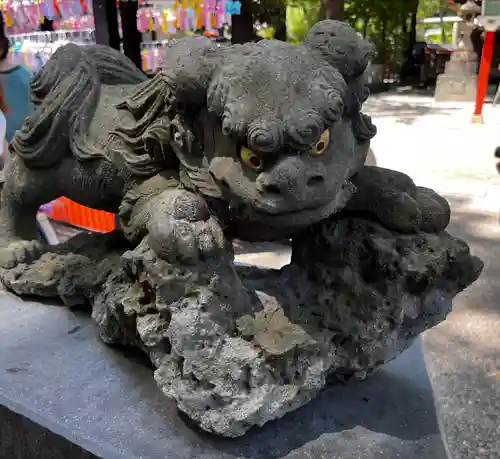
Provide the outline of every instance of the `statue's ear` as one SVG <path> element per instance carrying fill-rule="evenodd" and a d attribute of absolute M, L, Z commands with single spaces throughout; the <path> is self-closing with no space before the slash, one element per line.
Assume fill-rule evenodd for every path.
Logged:
<path fill-rule="evenodd" d="M 342 22 L 331 20 L 325 20 L 315 24 L 309 31 L 302 44 L 314 52 L 319 52 L 322 58 L 341 73 L 348 84 L 358 78 L 363 74 L 370 60 L 376 53 L 375 47 L 369 42 L 361 38 L 354 29 Z"/>
<path fill-rule="evenodd" d="M 162 67 L 162 72 L 171 85 L 178 103 L 179 102 L 188 106 L 198 106 L 203 105 L 206 99 L 206 92 L 213 73 L 219 62 L 220 56 L 217 52 L 218 48 L 216 44 L 206 37 L 191 37 L 173 41 L 166 47 L 164 63 Z"/>

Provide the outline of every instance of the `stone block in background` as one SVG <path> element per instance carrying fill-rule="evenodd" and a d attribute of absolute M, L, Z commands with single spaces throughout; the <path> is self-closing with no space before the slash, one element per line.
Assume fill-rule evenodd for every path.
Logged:
<path fill-rule="evenodd" d="M 474 102 L 475 100 L 477 88 L 477 76 L 473 75 L 449 74 L 445 73 L 438 76 L 437 79 L 435 93 L 435 100 L 438 102 Z"/>
<path fill-rule="evenodd" d="M 435 93 L 435 100 L 438 102 L 454 101 L 459 102 L 472 102 L 475 100 L 477 87 L 477 76 L 478 64 L 477 57 L 470 39 L 470 35 L 473 29 L 473 25 L 467 22 L 458 23 L 459 32 L 461 36 L 457 49 L 452 54 L 450 60 L 446 63 L 445 72 L 437 77 Z"/>

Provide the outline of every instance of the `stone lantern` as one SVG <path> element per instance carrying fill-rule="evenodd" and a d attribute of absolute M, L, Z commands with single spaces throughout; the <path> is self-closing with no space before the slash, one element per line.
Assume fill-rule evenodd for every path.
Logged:
<path fill-rule="evenodd" d="M 444 73 L 438 76 L 436 84 L 435 97 L 435 101 L 450 101 L 471 102 L 475 100 L 477 87 L 477 79 L 478 59 L 471 38 L 471 36 L 477 27 L 473 20 L 481 14 L 481 9 L 480 2 L 471 0 L 464 2 L 455 2 L 462 3 L 456 14 L 463 20 L 457 23 L 454 31 L 457 47 L 446 64 Z"/>

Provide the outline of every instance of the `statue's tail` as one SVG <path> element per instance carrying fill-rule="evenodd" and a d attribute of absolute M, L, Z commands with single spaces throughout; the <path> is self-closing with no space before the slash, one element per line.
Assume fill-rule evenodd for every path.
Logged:
<path fill-rule="evenodd" d="M 45 168 L 56 164 L 71 151 L 76 156 L 82 159 L 95 157 L 94 152 L 88 151 L 90 147 L 85 140 L 86 134 L 99 100 L 101 85 L 139 84 L 148 78 L 126 57 L 114 49 L 102 45 L 81 46 L 69 44 L 58 49 L 47 63 L 33 78 L 30 84 L 30 96 L 35 109 L 34 114 L 26 119 L 22 129 L 16 133 L 10 145 L 11 152 L 20 156 L 30 168 Z"/>

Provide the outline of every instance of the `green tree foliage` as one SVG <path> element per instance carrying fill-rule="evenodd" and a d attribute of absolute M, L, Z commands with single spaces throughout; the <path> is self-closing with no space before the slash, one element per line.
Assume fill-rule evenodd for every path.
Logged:
<path fill-rule="evenodd" d="M 346 20 L 364 36 L 369 39 L 376 45 L 378 52 L 376 61 L 392 69 L 399 66 L 409 45 L 411 26 L 411 16 L 417 14 L 419 0 L 351 0 L 346 3 Z"/>
<path fill-rule="evenodd" d="M 254 6 L 254 20 L 261 24 L 265 23 L 272 29 L 274 38 L 281 40 L 287 40 L 287 26 L 286 22 L 287 20 L 286 13 L 288 1 L 286 0 L 260 0 L 253 2 Z"/>
<path fill-rule="evenodd" d="M 438 28 L 440 23 L 428 26 L 417 25 L 417 18 L 439 16 L 440 11 L 443 15 L 454 15 L 452 0 L 266 0 L 243 0 L 250 3 L 254 20 L 262 24 L 266 24 L 272 28 L 259 34 L 267 38 L 269 34 L 274 32 L 274 37 L 280 39 L 287 37 L 291 42 L 299 42 L 316 21 L 325 17 L 337 19 L 341 18 L 346 21 L 365 37 L 370 40 L 376 45 L 378 52 L 376 62 L 383 64 L 390 70 L 398 70 L 402 62 L 415 42 L 417 29 L 422 32 L 430 28 Z M 450 39 L 451 29 L 451 24 L 445 24 L 446 37 Z M 441 42 L 441 36 L 435 36 L 435 41 Z"/>
<path fill-rule="evenodd" d="M 241 14 L 232 16 L 231 26 L 232 30 L 232 43 L 242 43 L 255 40 L 259 36 L 262 38 L 269 38 L 273 37 L 280 40 L 287 40 L 286 10 L 289 0 L 239 0 L 241 3 Z M 264 23 L 266 30 L 261 30 Z M 261 33 L 255 33 L 255 28 Z"/>
<path fill-rule="evenodd" d="M 417 24 L 417 19 L 427 17 L 438 16 L 441 11 L 444 16 L 455 15 L 456 9 L 455 3 L 451 0 L 344 0 L 344 19 L 364 36 L 376 45 L 378 52 L 376 61 L 385 65 L 388 69 L 397 70 L 417 39 L 417 30 L 422 33 L 431 28 L 439 28 L 439 24 L 426 26 Z M 315 21 L 320 7 L 328 2 L 321 4 L 321 0 L 288 0 L 287 23 L 290 38 L 295 41 L 301 38 Z M 451 39 L 451 24 L 447 23 L 444 25 L 447 42 Z M 437 42 L 441 42 L 442 36 L 431 37 Z"/>
<path fill-rule="evenodd" d="M 441 12 L 443 17 L 456 15 L 457 5 L 449 0 L 426 0 L 424 1 L 420 1 L 418 12 L 418 17 L 419 19 L 431 17 L 437 15 L 437 13 Z M 443 37 L 447 43 L 451 42 L 453 25 L 450 23 L 444 23 L 440 25 L 439 24 L 427 25 L 422 24 L 418 25 L 418 30 L 421 35 L 425 34 L 425 32 L 431 29 L 442 28 L 444 33 L 444 37 L 440 34 L 430 35 L 427 40 L 436 43 L 441 43 Z"/>
<path fill-rule="evenodd" d="M 304 36 L 312 25 L 317 21 L 320 13 L 320 2 L 317 0 L 289 0 L 288 3 L 286 12 L 287 24 L 287 31 L 289 40 L 293 42 L 300 42 Z"/>

